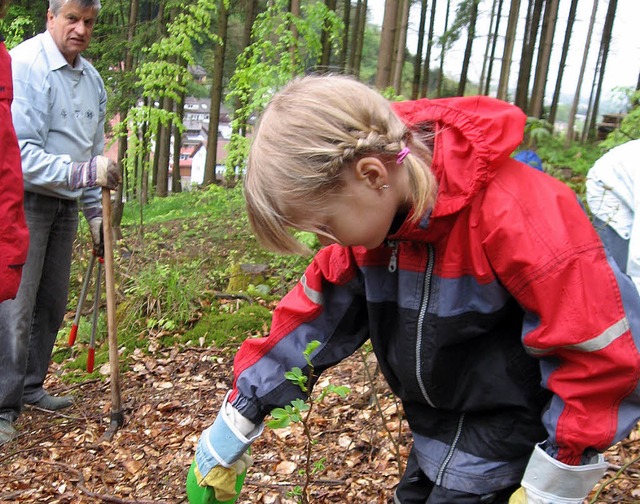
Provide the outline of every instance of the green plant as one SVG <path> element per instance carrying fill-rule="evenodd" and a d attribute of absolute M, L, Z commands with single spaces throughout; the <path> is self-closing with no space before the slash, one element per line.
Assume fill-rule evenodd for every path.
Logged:
<path fill-rule="evenodd" d="M 627 142 L 628 141 L 640 138 L 640 89 L 634 92 L 630 89 L 618 89 L 619 92 L 626 94 L 628 103 L 632 105 L 631 109 L 621 122 L 620 127 L 610 133 L 604 141 L 600 145 L 603 149 L 608 150 L 616 146 Z"/>
<path fill-rule="evenodd" d="M 308 369 L 307 375 L 298 366 L 285 373 L 285 378 L 297 386 L 306 395 L 306 399 L 295 399 L 283 408 L 276 408 L 271 411 L 272 420 L 267 423 L 269 427 L 274 429 L 286 427 L 292 423 L 301 423 L 306 437 L 306 444 L 305 467 L 298 472 L 305 478 L 303 487 L 297 486 L 289 492 L 289 496 L 298 498 L 298 502 L 309 504 L 309 488 L 313 476 L 325 470 L 324 458 L 312 464 L 312 448 L 315 443 L 309 422 L 314 405 L 321 403 L 329 394 L 335 394 L 344 399 L 350 391 L 349 387 L 330 384 L 324 386 L 316 397 L 312 397 L 312 384 L 316 378 L 311 356 L 321 343 L 317 339 L 308 343 L 303 353 Z"/>

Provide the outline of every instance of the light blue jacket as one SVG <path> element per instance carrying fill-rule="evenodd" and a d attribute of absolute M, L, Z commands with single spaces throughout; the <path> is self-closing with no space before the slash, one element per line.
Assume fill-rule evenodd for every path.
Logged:
<path fill-rule="evenodd" d="M 103 81 L 96 69 L 85 59 L 78 55 L 75 67 L 71 67 L 58 49 L 49 32 L 45 32 L 21 43 L 11 51 L 14 92 L 12 114 L 21 152 L 25 191 L 67 199 L 79 199 L 84 206 L 98 206 L 100 199 L 100 188 L 70 190 L 68 182 L 71 163 L 87 161 L 104 151 L 104 129 L 107 96 Z"/>

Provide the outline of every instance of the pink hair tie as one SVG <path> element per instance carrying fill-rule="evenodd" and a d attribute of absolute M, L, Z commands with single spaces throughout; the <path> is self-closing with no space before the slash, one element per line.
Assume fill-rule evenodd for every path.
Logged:
<path fill-rule="evenodd" d="M 410 151 L 409 147 L 405 147 L 399 151 L 396 158 L 396 163 L 398 164 L 402 164 L 402 163 L 406 157 L 410 152 Z"/>

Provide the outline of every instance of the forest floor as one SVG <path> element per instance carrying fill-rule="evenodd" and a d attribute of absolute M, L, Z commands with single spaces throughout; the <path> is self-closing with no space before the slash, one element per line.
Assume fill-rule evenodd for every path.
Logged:
<path fill-rule="evenodd" d="M 102 361 L 93 375 L 77 380 L 77 370 L 70 370 L 67 359 L 53 361 L 45 385 L 52 394 L 73 394 L 76 404 L 55 414 L 27 406 L 16 424 L 20 434 L 15 440 L 0 447 L 0 503 L 117 503 L 186 503 L 185 480 L 201 431 L 211 424 L 232 381 L 232 363 L 235 346 L 213 345 L 180 341 L 168 345 L 166 331 L 144 330 L 144 348 L 137 348 L 120 359 L 120 394 L 124 424 L 114 432 L 109 431 L 113 390 L 109 363 Z M 377 371 L 374 357 L 362 350 L 324 373 L 319 384 L 348 385 L 352 391 L 345 399 L 331 395 L 315 406 L 308 423 L 314 440 L 309 463 L 323 468 L 312 477 L 308 490 L 310 503 L 390 503 L 410 445 L 409 431 L 400 406 Z M 306 485 L 300 470 L 306 466 L 307 440 L 299 423 L 283 429 L 267 429 L 253 446 L 254 465 L 250 468 L 238 503 L 292 504 L 298 501 L 289 494 L 295 487 Z M 609 469 L 586 503 L 640 503 L 640 428 L 606 453 Z M 185 243 L 176 238 L 181 233 L 193 233 L 193 227 L 180 222 L 163 233 L 165 253 L 174 254 L 170 244 Z M 212 257 L 211 244 L 221 240 L 207 239 L 205 251 Z M 118 264 L 132 279 L 137 274 L 126 265 Z M 83 275 L 76 274 L 71 287 L 76 290 Z M 148 253 L 150 261 L 162 261 L 161 255 Z M 75 307 L 71 304 L 66 323 L 73 319 Z M 201 245 L 187 252 L 203 254 Z M 237 301 L 230 299 L 222 302 L 232 305 Z"/>

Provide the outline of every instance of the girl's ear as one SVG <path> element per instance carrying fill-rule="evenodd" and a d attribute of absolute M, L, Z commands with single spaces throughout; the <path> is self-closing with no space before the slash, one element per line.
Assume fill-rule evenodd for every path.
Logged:
<path fill-rule="evenodd" d="M 354 173 L 356 180 L 364 181 L 370 187 L 377 190 L 381 187 L 386 185 L 389 183 L 388 172 L 384 164 L 378 158 L 371 156 L 360 159 L 356 164 L 354 169 Z"/>

